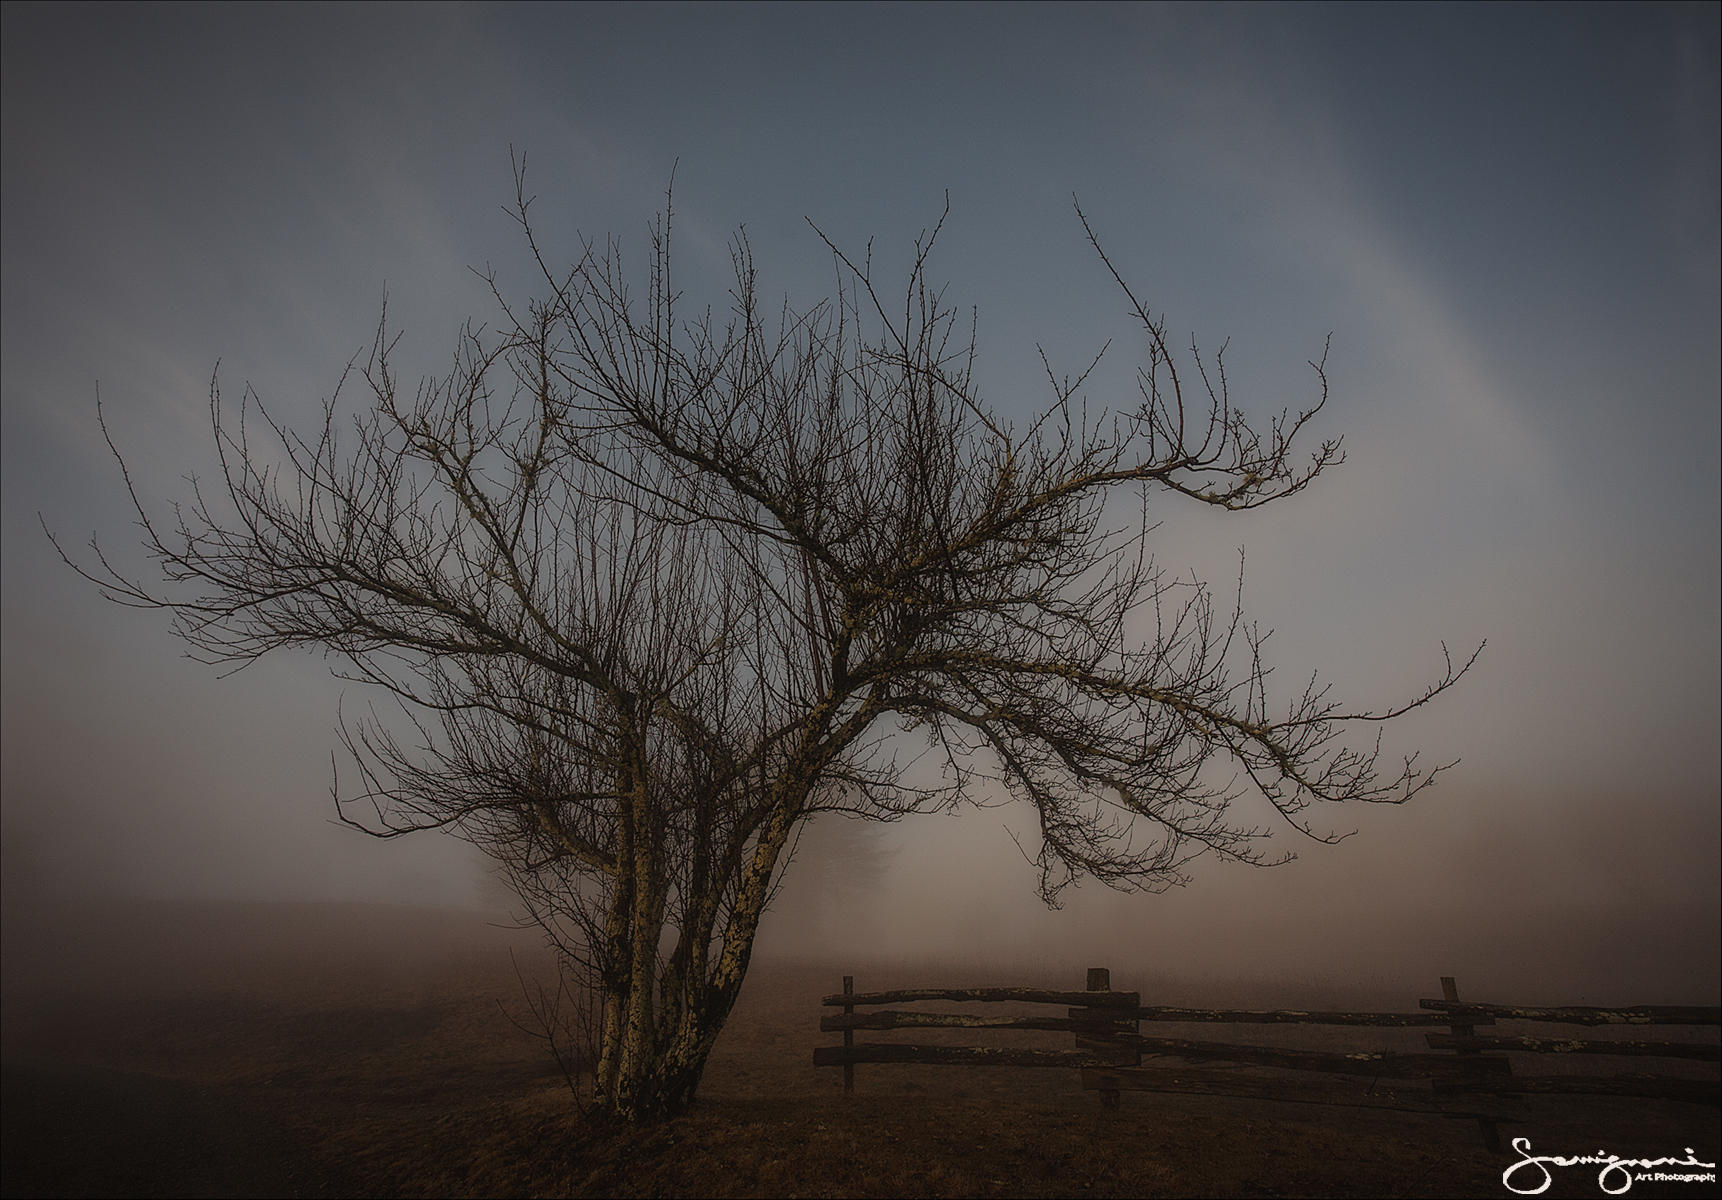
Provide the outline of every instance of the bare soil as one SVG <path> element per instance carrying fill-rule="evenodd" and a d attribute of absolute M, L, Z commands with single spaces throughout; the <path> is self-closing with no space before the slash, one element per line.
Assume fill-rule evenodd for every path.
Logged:
<path fill-rule="evenodd" d="M 859 1066 L 855 1094 L 844 1095 L 841 1069 L 812 1067 L 812 1048 L 841 1038 L 818 1031 L 821 995 L 840 990 L 841 967 L 759 961 L 689 1115 L 650 1129 L 609 1131 L 583 1120 L 548 1050 L 505 1018 L 526 1016 L 516 971 L 544 978 L 549 969 L 533 935 L 499 928 L 472 914 L 330 906 L 205 906 L 153 904 L 56 912 L 52 942 L 43 925 L 6 914 L 2 1192 L 7 1196 L 1473 1196 L 1508 1196 L 1500 1177 L 1518 1155 L 1484 1149 L 1475 1122 L 1414 1113 L 1182 1094 L 1128 1093 L 1108 1112 L 1069 1069 Z M 1718 1157 L 1718 1109 L 1667 1102 L 1553 1096 L 1525 1102 L 1505 1136 L 1529 1138 L 1538 1153 Z M 867 966 L 859 986 L 1081 985 L 1028 972 L 921 966 Z M 1594 1169 L 1558 1168 L 1546 1196 L 1601 1196 Z M 1714 1195 L 1713 1186 L 1636 1184 L 1630 1195 Z M 1167 1003 L 1260 1004 L 1263 997 L 1181 997 Z M 1013 1034 L 1004 1045 L 1067 1045 L 1058 1035 Z M 1383 1031 L 1340 1032 L 1379 1043 Z M 1307 1029 L 1281 1038 L 1330 1036 Z"/>

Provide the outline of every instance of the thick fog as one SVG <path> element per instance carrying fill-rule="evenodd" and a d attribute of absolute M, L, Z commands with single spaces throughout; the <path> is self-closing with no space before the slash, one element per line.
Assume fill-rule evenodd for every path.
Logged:
<path fill-rule="evenodd" d="M 1143 341 L 1074 217 L 1072 192 L 1175 347 L 1225 342 L 1231 395 L 1258 418 L 1309 403 L 1324 338 L 1331 395 L 1314 436 L 1344 435 L 1348 460 L 1301 495 L 1254 514 L 1223 515 L 1156 498 L 1156 556 L 1229 594 L 1245 555 L 1244 610 L 1266 630 L 1275 686 L 1294 692 L 1317 669 L 1346 702 L 1376 709 L 1416 697 L 1454 655 L 1488 646 L 1462 686 L 1385 729 L 1384 753 L 1460 764 L 1407 806 L 1320 814 L 1336 846 L 1279 831 L 1297 861 L 1267 871 L 1199 860 L 1190 886 L 1154 896 L 1083 885 L 1054 911 L 1035 900 L 1031 816 L 1006 804 L 877 828 L 814 824 L 767 923 L 761 950 L 855 966 L 936 960 L 966 973 L 1109 965 L 1118 979 L 1289 980 L 1417 994 L 1444 973 L 1525 999 L 1715 1002 L 1719 986 L 1719 457 L 1718 14 L 1716 8 L 711 8 L 161 9 L 11 6 L 4 14 L 3 582 L 3 886 L 7 944 L 50 938 L 56 913 L 85 899 L 318 900 L 482 908 L 506 903 L 480 855 L 444 835 L 375 842 L 335 823 L 336 709 L 371 700 L 312 653 L 274 657 L 226 677 L 185 657 L 163 614 L 110 605 L 57 559 L 42 524 L 77 554 L 92 534 L 123 569 L 148 575 L 123 481 L 96 422 L 97 398 L 142 502 L 160 514 L 214 465 L 206 412 L 212 374 L 236 397 L 248 381 L 277 417 L 303 428 L 374 333 L 385 294 L 408 372 L 443 372 L 462 321 L 496 317 L 479 271 L 494 266 L 506 293 L 533 294 L 511 201 L 510 146 L 527 154 L 537 220 L 553 258 L 613 232 L 640 262 L 671 173 L 686 301 L 723 306 L 728 237 L 745 224 L 767 296 L 806 306 L 831 290 L 831 260 L 804 219 L 898 274 L 950 199 L 931 273 L 978 323 L 980 391 L 1003 415 L 1024 422 L 1051 401 L 1039 353 L 1072 375 L 1113 339 L 1085 394 L 1092 409 L 1129 404 Z"/>

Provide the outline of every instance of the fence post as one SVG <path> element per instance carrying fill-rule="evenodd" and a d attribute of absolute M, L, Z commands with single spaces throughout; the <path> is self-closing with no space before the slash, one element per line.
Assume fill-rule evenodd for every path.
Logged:
<path fill-rule="evenodd" d="M 854 1064 L 846 1061 L 844 1067 L 844 1094 L 852 1094 L 854 1089 Z M 843 993 L 847 996 L 853 994 L 853 977 L 846 974 L 843 978 Z M 852 1048 L 854 1044 L 854 1034 L 852 1029 L 846 1028 L 843 1035 L 845 1048 Z M 844 1004 L 843 1011 L 846 1016 L 854 1014 L 854 1005 Z"/>
<path fill-rule="evenodd" d="M 1088 968 L 1085 991 L 1110 991 L 1110 977 L 1108 968 Z M 1099 1089 L 1099 1097 L 1103 1107 L 1107 1109 L 1117 1109 L 1120 1104 L 1120 1092 L 1116 1089 Z M 1106 1009 L 1090 1009 L 1089 1014 L 1098 1026 L 1100 1021 L 1109 1015 Z M 1099 1028 L 1090 1031 L 1090 1036 L 1099 1035 Z"/>
<path fill-rule="evenodd" d="M 1486 1117 L 1478 1117 L 1478 1126 L 1486 1147 L 1491 1153 L 1501 1150 L 1500 1130 L 1494 1120 Z M 1441 981 L 1444 1000 L 1456 1004 L 1460 1002 L 1455 977 L 1442 976 Z M 1475 1027 L 1468 1023 L 1453 1021 L 1449 1023 L 1450 1032 L 1456 1037 L 1470 1037 L 1475 1035 Z M 1478 1050 L 1459 1050 L 1458 1054 L 1481 1054 Z"/>

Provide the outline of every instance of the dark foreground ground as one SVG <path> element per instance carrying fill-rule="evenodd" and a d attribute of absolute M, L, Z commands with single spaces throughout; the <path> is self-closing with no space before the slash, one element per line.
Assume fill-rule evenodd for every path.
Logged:
<path fill-rule="evenodd" d="M 812 1067 L 811 1048 L 838 1040 L 818 1031 L 819 996 L 839 989 L 841 970 L 767 961 L 756 966 L 692 1114 L 651 1130 L 607 1135 L 584 1126 L 548 1050 L 503 1016 L 526 1017 L 516 972 L 543 974 L 535 940 L 469 915 L 402 909 L 264 906 L 221 909 L 158 905 L 58 914 L 71 939 L 51 947 L 32 941 L 26 924 L 9 918 L 4 997 L 3 1191 L 5 1195 L 222 1196 L 887 1196 L 1507 1196 L 1500 1175 L 1517 1156 L 1484 1150 L 1473 1122 L 1410 1113 L 1185 1095 L 1126 1093 L 1119 1111 L 1104 1111 L 1071 1070 L 862 1066 L 854 1096 L 843 1095 L 840 1070 Z M 1526 1105 L 1506 1136 L 1529 1137 L 1536 1152 L 1650 1157 L 1686 1151 L 1714 1163 L 1720 1135 L 1715 1107 L 1554 1097 Z M 997 979 L 908 967 L 872 968 L 860 986 L 1015 984 L 1077 985 L 1018 971 Z M 1595 1169 L 1559 1168 L 1545 1196 L 1600 1196 Z M 1714 1186 L 1636 1184 L 1630 1195 L 1712 1195 Z M 1264 998 L 1182 995 L 1167 1003 L 1262 1003 Z"/>

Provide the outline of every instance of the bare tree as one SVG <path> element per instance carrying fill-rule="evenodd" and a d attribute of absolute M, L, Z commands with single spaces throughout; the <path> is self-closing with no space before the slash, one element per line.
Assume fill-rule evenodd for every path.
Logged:
<path fill-rule="evenodd" d="M 1295 830 L 1327 840 L 1310 819 L 1316 804 L 1404 801 L 1437 774 L 1341 740 L 1347 726 L 1389 720 L 1452 686 L 1468 662 L 1404 705 L 1376 712 L 1342 709 L 1318 683 L 1273 700 L 1256 630 L 1207 588 L 1171 579 L 1148 556 L 1147 496 L 1158 489 L 1222 509 L 1250 509 L 1298 492 L 1342 456 L 1336 439 L 1297 459 L 1293 446 L 1327 398 L 1322 352 L 1308 405 L 1255 426 L 1232 404 L 1221 355 L 1174 358 L 1164 325 L 1132 292 L 1090 231 L 1094 249 L 1133 309 L 1146 347 L 1137 396 L 1105 416 L 1089 416 L 1078 395 L 1087 377 L 1055 378 L 1044 416 L 1018 430 L 991 412 L 972 384 L 974 339 L 927 279 L 937 227 L 919 241 L 903 292 L 884 293 L 870 266 L 825 241 L 839 275 L 836 297 L 805 311 L 764 309 L 746 237 L 735 238 L 728 313 L 686 312 L 672 283 L 670 210 L 658 217 L 642 296 L 631 292 L 616 242 L 587 242 L 571 270 L 553 271 L 534 234 L 522 172 L 513 209 L 543 277 L 543 297 L 519 306 L 489 280 L 502 316 L 496 332 L 467 326 L 449 372 L 403 389 L 384 322 L 362 367 L 366 402 L 348 415 L 333 398 L 309 437 L 275 422 L 248 391 L 237 419 L 211 385 L 211 420 L 221 474 L 163 522 L 132 497 L 163 583 L 149 585 L 96 557 L 81 570 L 120 603 L 170 609 L 177 634 L 210 663 L 241 663 L 283 646 L 317 645 L 339 657 L 338 673 L 391 695 L 406 716 L 341 721 L 362 783 L 336 795 L 342 817 L 383 838 L 432 827 L 454 830 L 500 860 L 528 909 L 603 998 L 594 1090 L 600 1110 L 633 1121 L 683 1109 L 742 985 L 760 922 L 799 822 L 826 810 L 885 820 L 1009 794 L 1037 814 L 1040 890 L 1049 903 L 1078 878 L 1152 891 L 1177 882 L 1198 854 L 1266 863 L 1269 824 L 1238 819 L 1233 803 L 1253 794 Z M 898 749 L 933 749 L 940 778 L 899 768 Z M 1115 496 L 1143 504 L 1121 520 Z"/>

